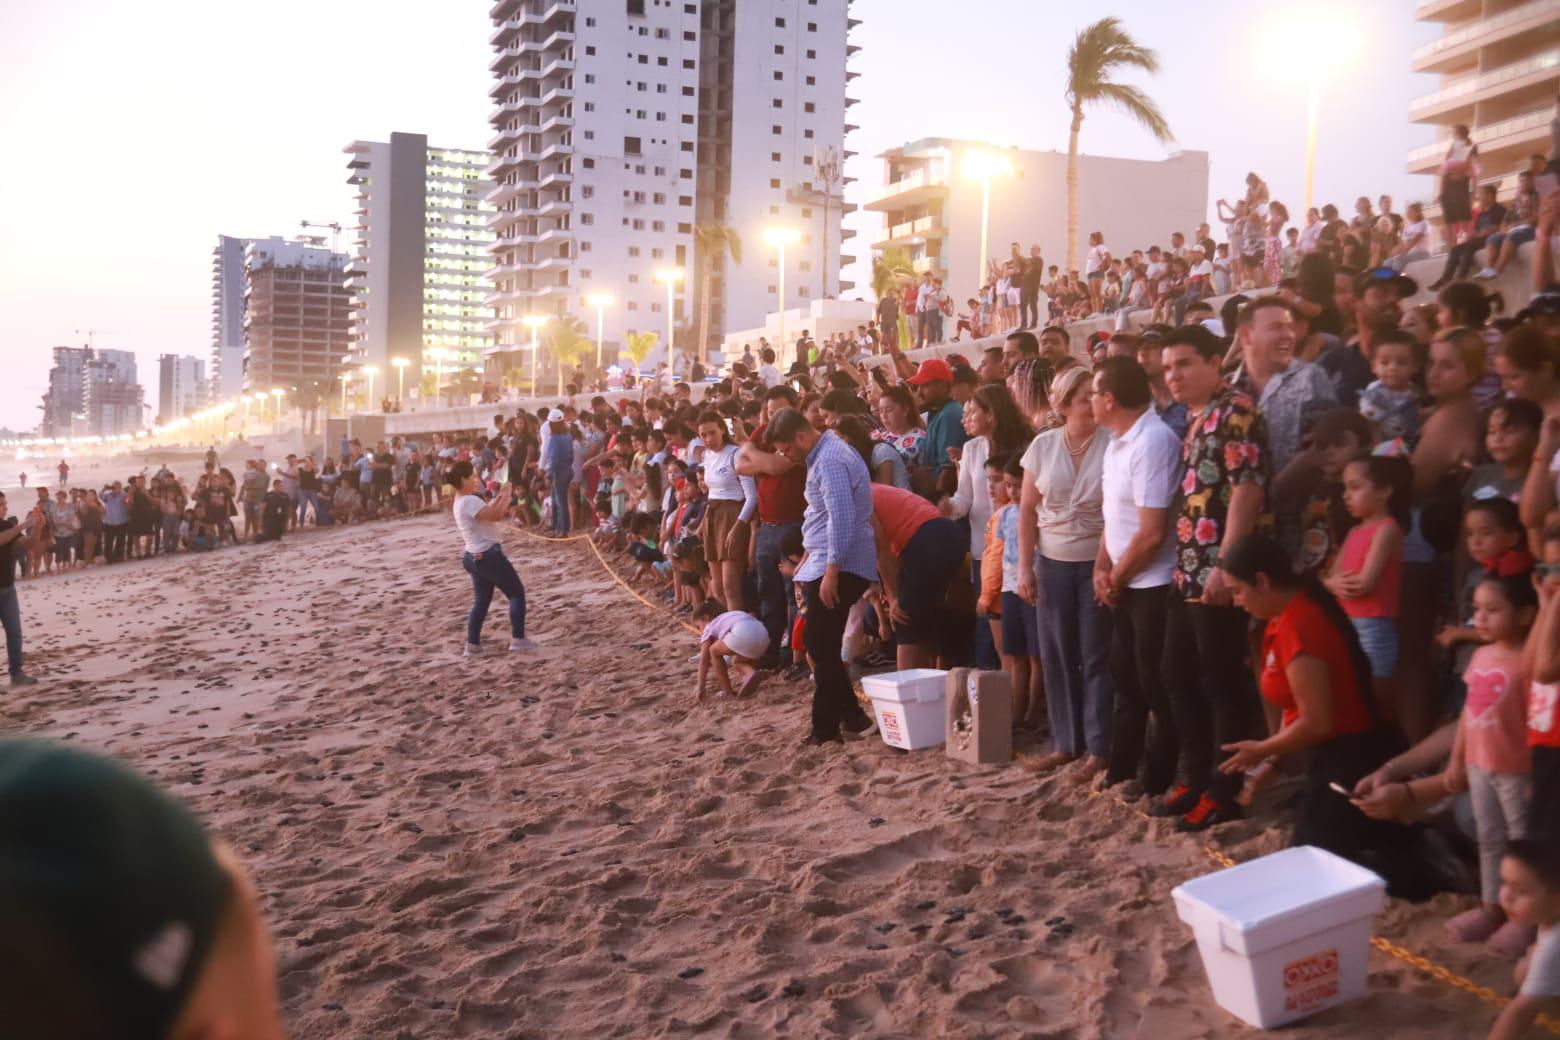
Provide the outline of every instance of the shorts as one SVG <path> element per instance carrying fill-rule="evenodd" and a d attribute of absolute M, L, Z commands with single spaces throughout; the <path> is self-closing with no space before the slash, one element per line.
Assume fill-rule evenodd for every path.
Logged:
<path fill-rule="evenodd" d="M 747 558 L 748 525 L 738 526 L 743 503 L 738 501 L 710 500 L 705 514 L 704 531 L 706 558 L 711 563 L 729 560 L 745 562 Z M 733 529 L 738 530 L 738 543 L 728 556 L 726 550 L 726 538 Z"/>
<path fill-rule="evenodd" d="M 1021 303 L 1021 290 L 1017 289 L 1009 289 L 1006 295 L 1007 304 L 1010 306 L 1019 306 Z"/>
<path fill-rule="evenodd" d="M 1000 630 L 1001 640 L 1000 653 L 1007 656 L 1019 656 L 1038 657 L 1040 653 L 1038 642 L 1038 626 L 1036 609 L 1015 593 L 1003 591 L 1001 595 L 1001 610 Z"/>
<path fill-rule="evenodd" d="M 798 614 L 795 618 L 791 628 L 789 647 L 795 651 L 801 651 L 805 648 L 806 615 Z"/>
<path fill-rule="evenodd" d="M 1103 269 L 1088 273 L 1086 277 L 1088 281 L 1102 281 L 1105 273 Z"/>
<path fill-rule="evenodd" d="M 1265 258 L 1265 252 L 1250 253 L 1243 254 L 1241 258 L 1243 265 L 1249 268 L 1258 268 L 1262 266 Z"/>
<path fill-rule="evenodd" d="M 1351 621 L 1357 633 L 1364 652 L 1370 661 L 1373 678 L 1391 678 L 1395 673 L 1399 649 L 1396 619 L 1387 617 L 1350 617 Z"/>
<path fill-rule="evenodd" d="M 73 555 L 80 557 L 79 536 L 72 533 L 72 535 L 55 536 L 54 555 L 56 563 L 69 563 Z"/>

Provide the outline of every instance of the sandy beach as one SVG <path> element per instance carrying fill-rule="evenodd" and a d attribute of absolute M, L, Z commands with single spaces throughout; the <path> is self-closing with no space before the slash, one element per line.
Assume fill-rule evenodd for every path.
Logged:
<path fill-rule="evenodd" d="M 276 939 L 285 1019 L 295 1038 L 790 1036 L 1014 1037 L 1185 1040 L 1252 1033 L 1213 1003 L 1189 930 L 1176 917 L 1169 892 L 1180 881 L 1215 869 L 1197 841 L 1058 777 L 950 763 L 940 750 L 903 754 L 877 742 L 805 751 L 807 687 L 772 682 L 751 701 L 691 705 L 693 637 L 613 583 L 585 543 L 550 545 L 513 533 L 508 549 L 527 585 L 535 656 L 501 653 L 502 603 L 488 620 L 490 657 L 459 657 L 470 592 L 449 520 L 426 517 L 304 535 L 276 544 L 131 563 L 19 584 L 30 668 L 43 682 L 0 698 L 5 729 L 66 739 L 121 755 L 190 800 L 253 868 Z M 1494 1009 L 1374 951 L 1369 998 L 1287 1031 L 1296 1038 L 1465 1038 L 1485 1031 Z M 1441 937 L 1453 898 L 1419 906 L 1392 903 L 1379 933 L 1505 994 L 1510 966 Z M 1210 841 L 1238 859 L 1281 848 L 1282 833 L 1269 818 L 1218 828 Z"/>

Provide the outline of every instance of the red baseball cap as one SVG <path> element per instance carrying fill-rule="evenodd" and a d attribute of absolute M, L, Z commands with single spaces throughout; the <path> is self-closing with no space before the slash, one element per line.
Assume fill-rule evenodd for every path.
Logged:
<path fill-rule="evenodd" d="M 932 382 L 939 381 L 951 384 L 953 380 L 952 370 L 947 362 L 939 358 L 933 358 L 922 361 L 915 375 L 905 381 L 910 385 L 922 385 Z"/>

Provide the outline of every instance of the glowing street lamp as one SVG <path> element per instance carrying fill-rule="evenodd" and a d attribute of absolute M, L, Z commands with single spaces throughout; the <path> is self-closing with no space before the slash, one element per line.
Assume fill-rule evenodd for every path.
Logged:
<path fill-rule="evenodd" d="M 362 370 L 368 379 L 367 404 L 369 410 L 373 409 L 374 381 L 380 370 L 378 366 L 370 365 L 364 367 Z"/>
<path fill-rule="evenodd" d="M 1307 93 L 1307 128 L 1303 211 L 1311 209 L 1321 99 L 1325 81 L 1329 78 L 1337 79 L 1356 51 L 1359 39 L 1358 18 L 1353 5 L 1336 2 L 1316 2 L 1292 6 L 1264 33 L 1271 46 L 1253 54 L 1254 63 L 1261 62 L 1260 74 L 1266 77 L 1277 75 L 1305 76 Z M 1317 49 L 1303 62 L 1295 62 L 1293 49 L 1295 40 L 1326 40 L 1326 46 Z"/>
<path fill-rule="evenodd" d="M 667 292 L 666 303 L 666 338 L 668 366 L 675 380 L 676 374 L 676 366 L 673 351 L 673 322 L 674 294 L 676 285 L 684 279 L 684 271 L 680 268 L 664 268 L 656 271 L 654 275 L 656 280 L 665 283 Z"/>
<path fill-rule="evenodd" d="M 537 395 L 537 369 L 539 350 L 539 328 L 547 323 L 547 319 L 544 315 L 528 314 L 521 319 L 522 323 L 527 326 L 531 334 L 531 358 L 530 373 L 531 391 L 533 395 Z"/>
<path fill-rule="evenodd" d="M 269 393 L 274 397 L 276 412 L 273 418 L 273 423 L 280 423 L 282 400 L 285 395 L 285 391 L 281 388 L 273 388 Z"/>
<path fill-rule="evenodd" d="M 785 254 L 787 245 L 798 243 L 801 237 L 800 233 L 792 227 L 776 226 L 767 229 L 763 234 L 762 239 L 765 244 L 778 250 L 778 283 L 779 331 L 778 336 L 781 355 L 783 360 L 786 343 L 785 317 L 786 309 L 786 263 Z"/>
<path fill-rule="evenodd" d="M 599 292 L 588 295 L 585 302 L 596 309 L 597 321 L 597 333 L 596 337 L 597 353 L 597 366 L 598 374 L 603 368 L 603 347 L 604 309 L 613 303 L 613 298 L 609 293 Z"/>
<path fill-rule="evenodd" d="M 1012 174 L 1011 162 L 1005 157 L 975 150 L 964 153 L 964 171 L 967 177 L 981 181 L 982 195 L 977 279 L 974 284 L 978 288 L 983 284 L 986 274 L 986 266 L 988 259 L 988 232 L 990 197 L 990 182 L 992 177 Z"/>
<path fill-rule="evenodd" d="M 396 400 L 399 405 L 403 398 L 404 394 L 404 375 L 406 367 L 410 364 L 408 359 L 404 357 L 396 357 L 391 359 L 391 364 L 396 368 L 398 381 Z"/>

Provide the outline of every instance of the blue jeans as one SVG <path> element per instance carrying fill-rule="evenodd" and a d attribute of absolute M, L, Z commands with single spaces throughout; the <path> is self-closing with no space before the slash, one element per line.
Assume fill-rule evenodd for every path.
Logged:
<path fill-rule="evenodd" d="M 311 509 L 315 518 L 316 527 L 320 525 L 320 500 L 318 492 L 311 489 L 300 489 L 297 507 L 297 524 L 301 526 L 304 522 L 307 511 Z"/>
<path fill-rule="evenodd" d="M 1358 635 L 1362 648 L 1370 662 L 1373 678 L 1390 678 L 1395 676 L 1399 653 L 1397 619 L 1388 617 L 1350 617 L 1351 621 Z"/>
<path fill-rule="evenodd" d="M 977 614 L 975 619 L 974 638 L 974 667 L 985 670 L 996 670 L 1000 668 L 1000 662 L 988 617 Z M 972 583 L 978 597 L 981 587 L 981 574 L 982 562 L 979 556 L 973 556 L 971 568 Z"/>
<path fill-rule="evenodd" d="M 1108 759 L 1112 742 L 1114 689 L 1110 672 L 1111 614 L 1095 600 L 1092 584 L 1093 561 L 1065 562 L 1039 557 L 1039 642 L 1048 717 L 1056 750 L 1076 756 L 1085 753 Z"/>
<path fill-rule="evenodd" d="M 480 645 L 481 631 L 496 587 L 508 598 L 512 638 L 520 639 L 525 637 L 526 600 L 523 584 L 500 546 L 495 544 L 479 554 L 463 553 L 462 565 L 472 578 L 474 593 L 473 605 L 467 622 L 467 644 Z"/>
<path fill-rule="evenodd" d="M 6 638 L 9 673 L 12 677 L 21 674 L 23 668 L 22 645 L 22 630 L 18 597 L 15 585 L 0 589 L 0 626 L 3 626 Z"/>
<path fill-rule="evenodd" d="M 755 549 L 755 565 L 757 589 L 758 614 L 770 637 L 770 655 L 779 657 L 782 639 L 789 630 L 789 622 L 795 610 L 793 583 L 780 572 L 781 546 L 789 531 L 801 529 L 800 521 L 782 524 L 759 524 Z"/>
<path fill-rule="evenodd" d="M 567 475 L 552 474 L 551 500 L 553 505 L 552 532 L 562 535 L 568 535 L 571 529 L 570 512 L 570 496 L 569 492 L 572 479 Z"/>

